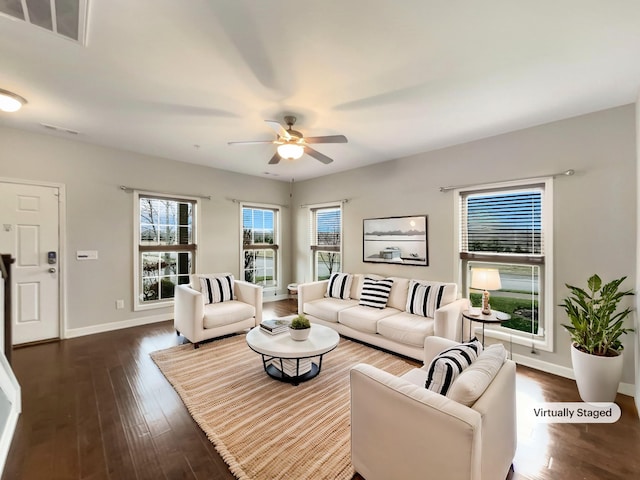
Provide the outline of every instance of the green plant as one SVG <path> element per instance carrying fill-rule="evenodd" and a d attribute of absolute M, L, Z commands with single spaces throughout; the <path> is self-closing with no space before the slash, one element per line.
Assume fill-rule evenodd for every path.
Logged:
<path fill-rule="evenodd" d="M 562 324 L 569 333 L 573 342 L 578 349 L 590 354 L 600 356 L 615 356 L 623 350 L 623 346 L 620 340 L 621 335 L 635 330 L 623 327 L 624 320 L 631 312 L 630 306 L 621 311 L 616 312 L 619 303 L 624 296 L 635 295 L 632 290 L 621 291 L 619 287 L 626 278 L 626 276 L 603 285 L 599 276 L 595 274 L 587 280 L 588 290 L 566 284 L 571 293 L 561 304 L 570 320 L 572 325 Z"/>
<path fill-rule="evenodd" d="M 290 327 L 292 329 L 300 330 L 301 329 L 306 329 L 311 327 L 310 321 L 303 315 L 298 315 L 298 316 L 294 318 L 291 322 Z"/>

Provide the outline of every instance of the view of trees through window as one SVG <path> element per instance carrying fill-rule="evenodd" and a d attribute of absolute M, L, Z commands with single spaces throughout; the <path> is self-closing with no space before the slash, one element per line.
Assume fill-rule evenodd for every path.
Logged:
<path fill-rule="evenodd" d="M 534 186 L 530 188 L 495 190 L 489 192 L 461 194 L 461 258 L 466 285 L 468 285 L 472 268 L 491 268 L 499 270 L 502 289 L 491 292 L 490 308 L 510 314 L 511 319 L 500 324 L 504 327 L 534 335 L 544 335 L 544 329 L 540 320 L 541 308 L 541 293 L 543 289 L 544 248 L 543 221 L 543 186 Z M 469 288 L 469 297 L 473 306 L 482 306 L 482 291 Z"/>
<path fill-rule="evenodd" d="M 313 262 L 314 275 L 317 280 L 324 280 L 329 278 L 332 273 L 341 271 L 341 207 L 328 207 L 326 208 L 311 209 L 312 218 L 311 222 L 313 226 L 312 230 L 311 247 Z"/>
<path fill-rule="evenodd" d="M 277 211 L 273 209 L 250 207 L 242 207 L 242 214 L 243 256 L 244 260 L 243 269 L 243 277 L 245 281 L 268 287 L 277 285 L 277 239 L 276 235 Z"/>
<path fill-rule="evenodd" d="M 195 251 L 193 224 L 193 216 L 194 204 L 188 201 L 140 196 L 139 201 L 139 227 L 140 235 L 139 242 L 140 270 L 139 274 L 140 288 L 140 300 L 144 303 L 173 299 L 176 285 L 189 283 L 189 275 L 192 271 Z"/>

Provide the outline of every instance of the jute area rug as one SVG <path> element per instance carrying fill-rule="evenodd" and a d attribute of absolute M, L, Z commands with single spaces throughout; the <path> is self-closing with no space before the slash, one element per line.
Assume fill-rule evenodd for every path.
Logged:
<path fill-rule="evenodd" d="M 206 434 L 236 477 L 243 480 L 304 479 L 350 480 L 355 473 L 350 461 L 350 400 L 349 369 L 357 363 L 369 363 L 398 376 L 411 368 L 410 364 L 395 356 L 342 338 L 336 349 L 324 356 L 321 373 L 315 378 L 295 386 L 272 379 L 264 372 L 261 357 L 247 346 L 244 334 L 208 343 L 195 350 L 188 344 L 151 353 L 151 357 L 178 393 L 194 419 Z"/>

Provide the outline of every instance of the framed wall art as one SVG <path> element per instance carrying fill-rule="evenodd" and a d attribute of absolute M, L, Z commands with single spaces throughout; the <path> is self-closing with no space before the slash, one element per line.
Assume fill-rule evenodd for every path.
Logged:
<path fill-rule="evenodd" d="M 367 219 L 363 219 L 363 262 L 386 263 L 422 266 L 428 266 L 427 221 L 427 215 L 392 217 Z"/>

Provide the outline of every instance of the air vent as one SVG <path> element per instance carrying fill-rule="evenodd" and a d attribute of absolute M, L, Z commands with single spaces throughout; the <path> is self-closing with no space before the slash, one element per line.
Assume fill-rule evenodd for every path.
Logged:
<path fill-rule="evenodd" d="M 50 124 L 40 123 L 40 125 L 50 130 L 56 131 L 73 135 L 78 135 L 79 133 L 80 132 L 74 130 L 59 126 L 52 125 Z"/>
<path fill-rule="evenodd" d="M 88 5 L 88 0 L 0 0 L 0 14 L 7 15 L 45 29 L 84 45 L 86 40 L 86 29 Z"/>

